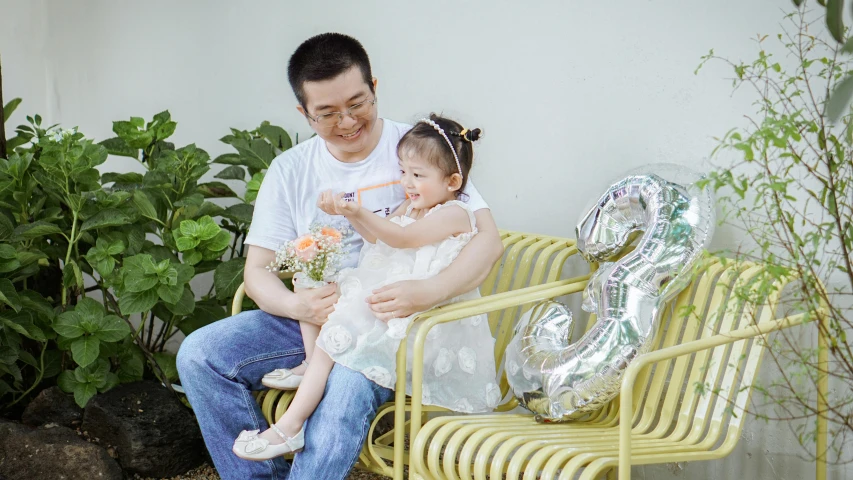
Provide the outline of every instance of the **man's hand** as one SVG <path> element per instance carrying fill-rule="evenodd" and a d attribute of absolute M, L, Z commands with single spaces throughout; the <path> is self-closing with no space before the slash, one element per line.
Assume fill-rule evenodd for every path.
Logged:
<path fill-rule="evenodd" d="M 359 204 L 355 202 L 349 202 L 344 199 L 344 193 L 333 194 L 331 190 L 328 190 L 321 193 L 318 199 L 317 206 L 324 212 L 330 215 L 341 215 L 348 216 L 355 215 L 361 208 Z"/>
<path fill-rule="evenodd" d="M 415 313 L 425 311 L 433 307 L 441 301 L 441 296 L 435 289 L 435 282 L 420 280 L 411 280 L 394 283 L 373 291 L 373 295 L 369 296 L 366 300 L 374 314 L 378 319 L 386 322 L 394 318 L 405 318 Z"/>
<path fill-rule="evenodd" d="M 328 317 L 334 309 L 334 305 L 339 297 L 336 288 L 336 284 L 330 284 L 319 288 L 311 289 L 296 289 L 294 293 L 295 300 L 294 305 L 293 318 L 297 320 L 304 321 L 317 325 L 322 325 L 327 321 Z"/>

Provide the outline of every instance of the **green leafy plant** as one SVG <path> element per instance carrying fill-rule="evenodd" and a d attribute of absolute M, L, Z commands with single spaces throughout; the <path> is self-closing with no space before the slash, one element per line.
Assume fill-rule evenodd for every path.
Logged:
<path fill-rule="evenodd" d="M 55 382 L 82 406 L 95 394 L 122 383 L 155 376 L 167 385 L 177 379 L 174 355 L 165 351 L 166 342 L 180 331 L 185 334 L 227 316 L 227 304 L 242 280 L 244 264 L 242 242 L 250 225 L 256 192 L 251 182 L 259 183 L 274 157 L 293 145 L 285 130 L 265 122 L 253 131 L 236 130 L 221 140 L 238 150 L 212 160 L 205 151 L 193 144 L 177 148 L 169 141 L 178 126 L 167 110 L 147 121 L 139 117 L 112 123 L 115 136 L 96 144 L 75 129 L 42 126 L 41 116 L 27 117 L 28 124 L 17 127 L 16 136 L 6 141 L 7 156 L 0 159 L 0 398 L 5 409 L 21 404 L 39 389 Z M 110 154 L 132 158 L 140 164 L 137 172 L 101 173 L 99 169 Z M 216 177 L 223 180 L 239 180 L 250 187 L 242 199 L 224 181 L 202 181 L 214 162 L 229 165 Z M 207 293 L 193 292 L 192 279 L 203 275 L 211 285 Z M 4 107 L 4 119 L 8 119 L 20 102 L 17 98 Z"/>
<path fill-rule="evenodd" d="M 756 94 L 755 113 L 749 116 L 747 126 L 730 130 L 720 140 L 713 157 L 719 159 L 724 152 L 732 152 L 738 160 L 711 173 L 709 184 L 720 192 L 719 200 L 727 224 L 744 233 L 745 242 L 733 254 L 737 260 L 756 260 L 768 266 L 758 286 L 749 285 L 734 292 L 735 298 L 762 304 L 784 278 L 796 279 L 795 288 L 783 294 L 782 314 L 804 313 L 808 319 L 823 318 L 816 325 L 829 340 L 830 369 L 823 369 L 818 362 L 818 350 L 801 342 L 802 331 L 788 330 L 777 333 L 769 350 L 781 373 L 771 383 L 756 385 L 771 413 L 764 409 L 752 411 L 758 416 L 790 423 L 808 455 L 813 455 L 817 416 L 828 418 L 835 462 L 849 462 L 851 450 L 842 448 L 853 431 L 853 346 L 847 334 L 853 326 L 853 125 L 849 108 L 836 123 L 829 120 L 829 93 L 853 71 L 851 59 L 840 54 L 841 45 L 809 31 L 815 15 L 801 10 L 787 16 L 785 31 L 769 41 L 767 36 L 758 36 L 758 57 L 751 62 L 733 62 L 710 53 L 701 60 L 726 62 L 734 70 L 734 88 L 748 87 Z M 812 393 L 823 374 L 829 375 L 833 388 L 825 410 L 817 410 Z M 770 52 L 778 48 L 784 55 Z"/>

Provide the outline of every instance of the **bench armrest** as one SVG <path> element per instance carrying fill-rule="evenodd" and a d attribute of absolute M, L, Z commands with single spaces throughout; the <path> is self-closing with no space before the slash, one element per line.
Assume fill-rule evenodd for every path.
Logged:
<path fill-rule="evenodd" d="M 766 334 L 793 326 L 807 323 L 818 319 L 808 317 L 804 314 L 798 314 L 771 321 L 766 321 L 728 332 L 646 353 L 637 357 L 628 365 L 622 380 L 620 393 L 619 456 L 619 478 L 626 478 L 630 473 L 631 439 L 633 408 L 633 399 L 632 394 L 638 375 L 642 369 L 654 363 L 690 354 Z M 820 315 L 825 315 L 825 311 L 819 311 Z"/>

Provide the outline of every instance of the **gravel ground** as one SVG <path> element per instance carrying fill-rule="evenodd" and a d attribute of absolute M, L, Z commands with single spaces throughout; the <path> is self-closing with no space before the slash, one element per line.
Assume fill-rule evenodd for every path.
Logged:
<path fill-rule="evenodd" d="M 215 469 L 211 465 L 205 464 L 195 469 L 190 471 L 185 474 L 173 477 L 166 480 L 221 480 Z M 349 475 L 348 480 L 382 480 L 390 478 L 385 476 L 356 469 Z M 146 478 L 134 476 L 134 480 L 156 480 L 151 478 Z"/>

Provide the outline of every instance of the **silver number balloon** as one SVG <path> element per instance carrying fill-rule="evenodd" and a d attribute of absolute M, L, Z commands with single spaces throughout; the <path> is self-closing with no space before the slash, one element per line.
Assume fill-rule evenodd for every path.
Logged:
<path fill-rule="evenodd" d="M 703 175 L 676 165 L 660 164 L 646 167 L 645 171 L 631 173 L 611 186 L 593 207 L 582 218 L 576 229 L 578 249 L 588 262 L 602 262 L 586 288 L 583 310 L 597 314 L 597 322 L 576 343 L 571 343 L 572 314 L 564 305 L 551 301 L 538 304 L 520 320 L 505 355 L 505 368 L 510 386 L 522 405 L 536 414 L 537 420 L 554 422 L 574 419 L 601 408 L 618 394 L 622 375 L 632 359 L 648 350 L 664 303 L 671 299 L 689 284 L 692 268 L 710 242 L 715 222 L 713 197 L 708 189 L 696 185 Z M 608 262 L 619 255 L 642 232 L 634 250 L 614 262 Z"/>

